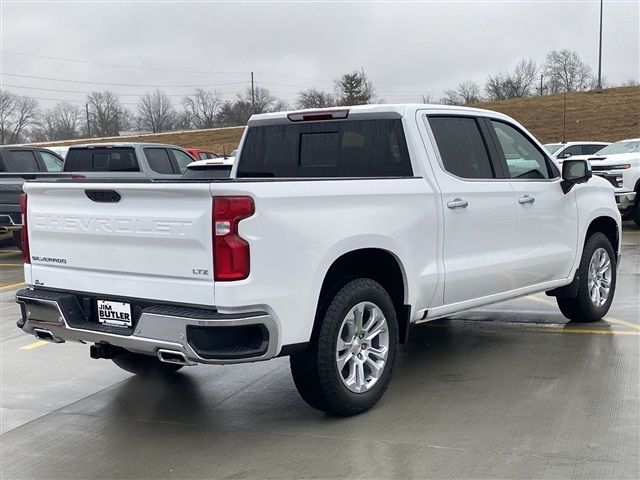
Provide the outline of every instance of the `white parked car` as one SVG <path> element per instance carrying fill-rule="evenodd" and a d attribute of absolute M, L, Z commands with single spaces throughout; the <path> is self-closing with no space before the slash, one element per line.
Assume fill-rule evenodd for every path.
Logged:
<path fill-rule="evenodd" d="M 577 155 L 589 155 L 594 154 L 611 143 L 607 142 L 583 141 L 573 141 L 571 142 L 564 142 L 545 144 L 544 146 L 547 150 L 553 159 L 558 160 L 560 164 L 565 159 Z"/>
<path fill-rule="evenodd" d="M 183 178 L 187 179 L 208 178 L 212 179 L 217 178 L 229 178 L 235 159 L 232 157 L 220 157 L 218 158 L 194 161 L 189 164 Z"/>
<path fill-rule="evenodd" d="M 615 198 L 624 220 L 632 220 L 640 227 L 640 138 L 619 141 L 612 144 L 599 151 L 595 155 L 574 157 L 580 159 L 588 159 L 591 164 L 593 173 L 607 179 L 613 186 L 615 190 Z"/>
<path fill-rule="evenodd" d="M 312 407 L 339 415 L 354 415 L 372 407 L 388 388 L 398 353 L 398 344 L 405 341 L 411 326 L 484 305 L 543 291 L 555 297 L 564 316 L 579 323 L 603 319 L 614 298 L 622 222 L 608 181 L 591 175 L 588 160 L 565 160 L 562 175 L 542 146 L 521 125 L 503 114 L 479 109 L 430 105 L 376 105 L 254 115 L 248 123 L 230 179 L 108 182 L 27 182 L 22 204 L 25 221 L 25 280 L 29 287 L 16 293 L 23 315 L 17 326 L 38 338 L 54 342 L 75 341 L 91 342 L 91 357 L 112 359 L 116 365 L 135 374 L 171 373 L 187 365 L 253 362 L 288 355 L 297 390 Z"/>

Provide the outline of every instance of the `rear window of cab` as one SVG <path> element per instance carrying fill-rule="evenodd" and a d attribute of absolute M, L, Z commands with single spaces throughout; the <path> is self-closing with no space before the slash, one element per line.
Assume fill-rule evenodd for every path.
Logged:
<path fill-rule="evenodd" d="M 402 124 L 400 119 L 381 119 L 379 120 L 355 120 L 312 122 L 276 125 L 254 126 L 249 128 L 238 162 L 237 177 L 279 177 L 283 178 L 346 177 L 404 177 L 413 175 Z"/>

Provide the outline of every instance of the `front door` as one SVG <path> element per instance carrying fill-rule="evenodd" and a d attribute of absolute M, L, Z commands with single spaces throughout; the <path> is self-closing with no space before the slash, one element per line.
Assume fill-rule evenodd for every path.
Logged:
<path fill-rule="evenodd" d="M 516 255 L 517 262 L 516 279 L 520 288 L 568 277 L 574 261 L 577 241 L 577 206 L 574 188 L 567 194 L 562 192 L 560 174 L 547 157 L 526 134 L 509 124 L 496 120 L 491 120 L 487 123 L 496 142 L 499 157 L 505 165 L 510 177 L 510 185 L 513 190 L 517 212 Z"/>

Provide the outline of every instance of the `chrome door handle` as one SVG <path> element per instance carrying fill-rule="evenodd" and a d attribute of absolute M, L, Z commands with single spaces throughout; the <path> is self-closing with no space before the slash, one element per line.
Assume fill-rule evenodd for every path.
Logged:
<path fill-rule="evenodd" d="M 518 198 L 518 203 L 523 204 L 532 204 L 535 202 L 535 198 L 528 195 L 524 195 L 524 196 Z"/>
<path fill-rule="evenodd" d="M 459 198 L 455 198 L 454 200 L 447 203 L 447 207 L 451 209 L 460 208 L 465 208 L 468 206 L 468 202 Z"/>

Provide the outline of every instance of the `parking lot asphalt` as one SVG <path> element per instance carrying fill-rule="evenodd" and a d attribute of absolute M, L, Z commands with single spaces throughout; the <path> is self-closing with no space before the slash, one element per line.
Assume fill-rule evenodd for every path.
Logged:
<path fill-rule="evenodd" d="M 14 327 L 19 310 L 12 299 L 23 274 L 19 254 L 7 246 L 1 250 L 0 324 L 1 392 L 0 478 L 79 478 L 612 478 L 640 478 L 640 229 L 626 222 L 623 235 L 623 255 L 615 300 L 607 320 L 588 325 L 566 323 L 551 297 L 536 295 L 497 304 L 413 328 L 408 344 L 403 346 L 392 384 L 381 402 L 367 414 L 345 419 L 331 417 L 309 408 L 298 396 L 290 376 L 287 358 L 249 365 L 188 367 L 170 380 L 135 378 L 105 360 L 90 360 L 87 345 L 71 344 L 56 345 L 36 341 Z"/>

